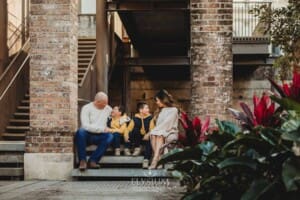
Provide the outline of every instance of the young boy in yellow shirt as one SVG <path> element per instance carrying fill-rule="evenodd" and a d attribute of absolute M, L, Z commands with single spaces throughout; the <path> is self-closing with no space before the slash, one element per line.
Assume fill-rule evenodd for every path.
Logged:
<path fill-rule="evenodd" d="M 112 145 L 114 149 L 116 157 L 121 155 L 120 147 L 121 139 L 123 136 L 127 128 L 127 122 L 131 121 L 130 120 L 130 119 L 125 113 L 125 108 L 122 106 L 114 106 L 111 114 L 111 118 L 109 119 L 108 120 L 107 126 L 109 127 L 109 131 L 113 134 L 113 138 Z"/>

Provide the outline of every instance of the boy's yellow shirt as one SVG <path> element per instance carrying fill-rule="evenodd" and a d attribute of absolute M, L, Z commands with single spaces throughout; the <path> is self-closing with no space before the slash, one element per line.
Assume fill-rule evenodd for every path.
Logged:
<path fill-rule="evenodd" d="M 121 117 L 116 117 L 118 118 L 112 118 L 111 125 L 112 132 L 117 132 L 121 134 L 124 134 L 127 128 L 127 127 L 126 123 L 122 123 L 121 125 L 120 121 Z"/>
<path fill-rule="evenodd" d="M 124 136 L 129 137 L 129 131 L 130 133 L 133 129 L 135 125 L 134 121 L 132 120 L 131 120 L 124 133 Z M 155 125 L 153 118 L 150 122 L 149 132 L 150 131 L 155 127 Z M 146 116 L 142 117 L 138 112 L 136 115 L 135 113 L 135 117 L 141 118 L 145 118 L 150 116 L 150 114 Z"/>

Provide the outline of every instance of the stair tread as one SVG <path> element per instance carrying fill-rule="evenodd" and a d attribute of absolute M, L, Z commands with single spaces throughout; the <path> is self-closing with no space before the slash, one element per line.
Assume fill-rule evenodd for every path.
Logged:
<path fill-rule="evenodd" d="M 30 127 L 28 126 L 8 126 L 5 128 L 10 129 L 26 129 L 27 130 L 28 128 L 28 131 Z"/>
<path fill-rule="evenodd" d="M 96 50 L 94 49 L 82 49 L 78 50 L 78 52 L 79 56 L 81 53 L 86 54 L 88 52 L 92 55 L 94 54 L 92 53 Z"/>
<path fill-rule="evenodd" d="M 96 44 L 94 45 L 80 45 L 79 44 L 78 49 L 88 49 L 86 48 L 91 49 L 95 49 L 96 48 Z"/>
<path fill-rule="evenodd" d="M 10 122 L 28 122 L 29 124 L 30 120 L 28 119 L 11 119 Z"/>
<path fill-rule="evenodd" d="M 24 169 L 20 167 L 21 168 L 0 168 L 0 176 L 23 176 L 24 174 Z"/>
<path fill-rule="evenodd" d="M 129 177 L 150 177 L 148 178 L 157 177 L 163 177 L 167 178 L 168 177 L 172 177 L 170 172 L 169 172 L 165 169 L 159 169 L 151 170 L 138 168 L 102 168 L 98 169 L 88 169 L 83 172 L 82 172 L 78 169 L 73 169 L 72 174 L 73 177 L 101 177 L 105 178 L 106 177 L 124 178 Z"/>
<path fill-rule="evenodd" d="M 31 107 L 27 106 L 19 106 L 16 108 L 21 109 L 29 109 Z"/>
<path fill-rule="evenodd" d="M 110 164 L 142 164 L 144 158 L 142 157 L 144 156 L 139 156 L 135 157 L 131 156 L 103 156 L 100 161 L 99 163 L 105 164 L 109 163 Z"/>
<path fill-rule="evenodd" d="M 25 133 L 4 133 L 3 132 L 2 137 L 9 137 L 20 138 L 24 138 L 25 137 Z"/>
<path fill-rule="evenodd" d="M 16 115 L 28 115 L 29 117 L 29 113 L 19 112 L 13 114 Z"/>
<path fill-rule="evenodd" d="M 0 141 L 0 150 L 1 152 L 6 151 L 23 151 L 21 152 L 25 151 L 25 141 Z"/>
<path fill-rule="evenodd" d="M 19 154 L 3 154 L 5 155 L 0 155 L 0 163 L 24 163 L 24 155 L 22 154 L 23 155 Z"/>

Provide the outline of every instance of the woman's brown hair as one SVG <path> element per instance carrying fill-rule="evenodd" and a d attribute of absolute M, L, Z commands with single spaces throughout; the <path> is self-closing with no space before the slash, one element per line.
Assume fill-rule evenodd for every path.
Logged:
<path fill-rule="evenodd" d="M 179 113 L 181 112 L 181 109 L 176 102 L 171 94 L 170 94 L 164 89 L 161 90 L 155 95 L 154 100 L 158 99 L 162 102 L 161 103 L 168 107 L 175 107 L 177 108 Z M 159 108 L 155 111 L 154 116 L 154 120 L 156 120 L 162 108 Z"/>

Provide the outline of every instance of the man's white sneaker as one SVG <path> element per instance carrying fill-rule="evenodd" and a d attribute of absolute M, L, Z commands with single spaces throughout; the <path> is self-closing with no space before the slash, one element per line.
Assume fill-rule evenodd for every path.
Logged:
<path fill-rule="evenodd" d="M 116 148 L 115 151 L 115 156 L 120 156 L 120 148 Z"/>
<path fill-rule="evenodd" d="M 142 168 L 144 169 L 148 169 L 149 165 L 149 160 L 148 159 L 144 159 L 143 161 Z"/>

